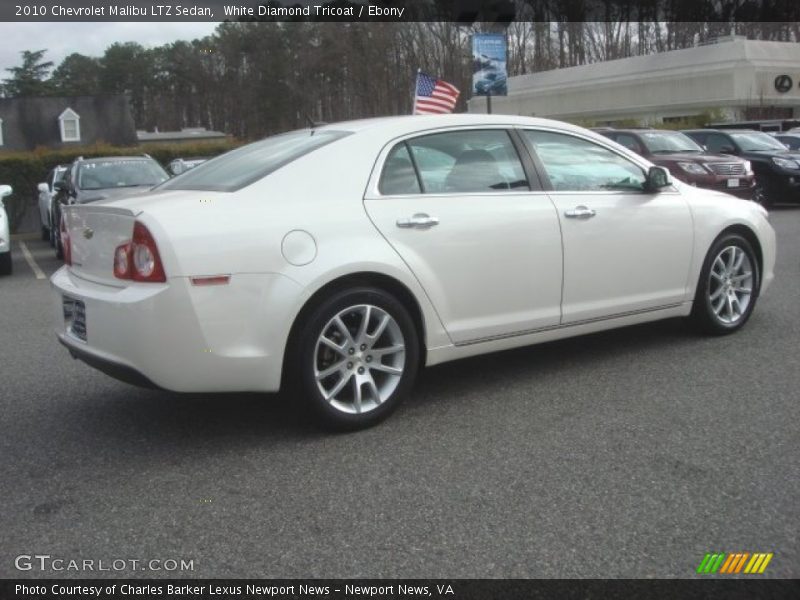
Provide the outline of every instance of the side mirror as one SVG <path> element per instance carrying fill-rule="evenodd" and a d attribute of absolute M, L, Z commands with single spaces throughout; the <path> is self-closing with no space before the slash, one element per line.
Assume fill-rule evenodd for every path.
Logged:
<path fill-rule="evenodd" d="M 0 185 L 0 199 L 4 198 L 11 195 L 13 191 L 12 187 L 8 185 Z"/>
<path fill-rule="evenodd" d="M 38 191 L 42 193 L 48 193 L 51 191 L 46 183 L 39 183 L 37 186 Z"/>
<path fill-rule="evenodd" d="M 58 180 L 54 182 L 53 187 L 55 191 L 62 192 L 66 192 L 67 188 L 66 183 L 62 180 Z"/>
<path fill-rule="evenodd" d="M 657 192 L 672 185 L 672 178 L 668 169 L 660 166 L 652 166 L 648 171 L 646 181 L 646 187 L 649 192 Z"/>

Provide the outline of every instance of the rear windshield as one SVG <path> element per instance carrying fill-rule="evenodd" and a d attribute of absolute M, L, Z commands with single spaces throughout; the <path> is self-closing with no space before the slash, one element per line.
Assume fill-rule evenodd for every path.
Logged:
<path fill-rule="evenodd" d="M 162 190 L 196 190 L 229 192 L 238 190 L 262 178 L 292 161 L 336 140 L 349 135 L 349 132 L 325 130 L 300 130 L 267 138 L 231 151 L 201 164 L 166 182 L 158 188 Z"/>
<path fill-rule="evenodd" d="M 165 181 L 168 177 L 167 173 L 153 160 L 115 160 L 113 161 L 100 161 L 81 164 L 78 170 L 78 188 L 84 190 L 94 190 L 126 187 L 153 186 Z"/>

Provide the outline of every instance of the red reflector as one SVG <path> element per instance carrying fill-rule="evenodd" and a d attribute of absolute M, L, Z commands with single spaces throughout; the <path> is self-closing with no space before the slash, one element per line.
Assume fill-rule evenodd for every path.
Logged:
<path fill-rule="evenodd" d="M 218 276 L 192 277 L 191 280 L 192 284 L 198 286 L 223 285 L 228 284 L 230 279 L 230 275 L 219 275 Z"/>

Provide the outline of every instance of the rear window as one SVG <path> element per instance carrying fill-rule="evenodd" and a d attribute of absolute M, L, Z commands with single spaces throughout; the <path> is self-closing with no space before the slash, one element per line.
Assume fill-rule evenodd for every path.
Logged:
<path fill-rule="evenodd" d="M 159 190 L 196 190 L 229 192 L 238 190 L 257 181 L 285 165 L 321 147 L 350 134 L 344 131 L 318 130 L 301 130 L 275 136 L 233 150 L 201 164 L 179 175 L 159 186 Z"/>
<path fill-rule="evenodd" d="M 153 160 L 114 160 L 112 161 L 99 161 L 83 163 L 79 167 L 77 177 L 77 185 L 80 190 L 95 190 L 124 187 L 153 186 L 166 180 L 169 175 Z"/>

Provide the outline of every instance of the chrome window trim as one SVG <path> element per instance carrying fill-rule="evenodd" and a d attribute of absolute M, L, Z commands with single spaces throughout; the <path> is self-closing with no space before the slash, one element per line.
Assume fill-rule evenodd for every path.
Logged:
<path fill-rule="evenodd" d="M 641 168 L 645 174 L 653 164 L 637 154 L 601 135 L 596 138 L 583 133 L 546 125 L 536 126 L 513 124 L 489 124 L 487 125 L 454 125 L 421 130 L 395 137 L 384 144 L 379 153 L 369 178 L 363 200 L 373 200 L 428 197 L 433 198 L 452 198 L 492 196 L 534 195 L 590 195 L 643 195 L 650 196 L 656 194 L 680 195 L 680 191 L 675 187 L 657 192 L 651 192 L 631 190 L 603 190 L 563 191 L 549 190 L 493 191 L 454 193 L 425 193 L 394 195 L 383 195 L 379 189 L 380 178 L 388 155 L 395 145 L 419 137 L 440 133 L 474 130 L 503 130 L 509 132 L 514 129 L 524 136 L 524 131 L 539 131 L 569 135 L 600 146 Z M 521 156 L 519 161 L 523 163 Z"/>

